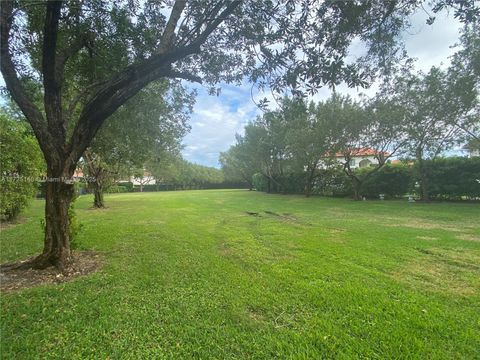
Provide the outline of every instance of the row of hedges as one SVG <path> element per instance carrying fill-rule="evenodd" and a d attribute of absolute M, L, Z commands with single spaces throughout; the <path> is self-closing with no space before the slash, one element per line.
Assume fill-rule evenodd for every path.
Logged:
<path fill-rule="evenodd" d="M 142 189 L 143 192 L 170 191 L 185 190 L 189 190 L 222 189 L 227 189 L 248 188 L 248 184 L 240 182 L 225 182 L 227 181 L 219 183 L 205 183 L 200 185 L 196 184 L 152 184 L 144 185 Z M 139 192 L 141 188 L 139 185 L 133 185 L 132 183 L 132 187 L 127 191 Z"/>
<path fill-rule="evenodd" d="M 450 157 L 424 161 L 424 170 L 427 175 L 430 199 L 448 200 L 475 199 L 480 198 L 480 158 Z M 380 194 L 384 194 L 387 198 L 397 198 L 409 194 L 415 194 L 418 190 L 418 167 L 401 164 L 394 165 L 388 164 L 366 179 L 362 186 L 361 194 L 368 198 L 378 198 Z M 319 175 L 315 181 L 312 193 L 325 196 L 344 197 L 353 196 L 353 189 L 351 180 L 340 168 L 319 170 Z M 305 181 L 304 174 L 292 174 L 270 180 L 261 174 L 254 174 L 253 183 L 256 190 L 277 193 L 303 193 Z M 370 169 L 358 169 L 358 176 L 364 175 Z"/>
<path fill-rule="evenodd" d="M 223 182 L 221 183 L 207 183 L 200 185 L 167 184 L 148 184 L 143 186 L 142 189 L 143 192 L 169 191 L 184 190 L 205 189 L 225 189 L 248 188 L 248 184 L 239 182 Z M 140 185 L 135 185 L 131 182 L 122 182 L 118 184 L 108 187 L 105 192 L 108 193 L 118 193 L 135 192 L 139 192 L 141 189 Z M 77 186 L 79 195 L 87 192 L 83 190 L 86 188 L 85 183 L 79 182 Z"/>
<path fill-rule="evenodd" d="M 205 189 L 237 189 L 241 188 L 245 189 L 248 188 L 248 184 L 241 182 L 228 182 L 226 181 L 221 183 L 208 183 L 201 185 L 164 184 L 152 184 L 144 185 L 142 191 L 145 192 L 168 191 Z M 105 193 L 115 193 L 140 192 L 140 185 L 135 185 L 131 182 L 122 182 L 118 184 L 108 187 L 105 191 Z M 75 183 L 76 193 L 79 195 L 87 194 L 91 192 L 86 183 L 81 181 Z M 46 183 L 39 183 L 38 185 L 37 198 L 45 198 Z"/>
<path fill-rule="evenodd" d="M 439 159 L 434 162 L 429 161 L 425 163 L 425 168 L 428 178 L 429 194 L 432 199 L 460 199 L 464 197 L 471 198 L 480 198 L 480 157 L 467 158 L 461 157 L 443 158 Z"/>

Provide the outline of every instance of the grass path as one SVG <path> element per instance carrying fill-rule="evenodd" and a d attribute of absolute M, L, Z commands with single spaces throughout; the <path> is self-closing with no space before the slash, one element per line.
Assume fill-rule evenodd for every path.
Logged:
<path fill-rule="evenodd" d="M 227 190 L 109 195 L 106 199 L 109 209 L 97 211 L 89 209 L 91 197 L 81 197 L 76 204 L 78 219 L 84 225 L 77 240 L 79 248 L 103 252 L 106 260 L 101 272 L 63 284 L 44 286 L 1 295 L 1 354 L 4 359 L 57 358 L 80 359 L 157 359 L 168 358 L 235 359 L 240 358 L 351 359 L 360 358 L 383 359 L 480 359 L 480 206 L 473 204 L 410 204 L 406 202 L 356 202 L 340 199 L 310 198 Z M 20 223 L 2 230 L 0 258 L 2 262 L 21 259 L 40 251 L 42 243 L 40 223 L 44 203 L 36 200 Z"/>

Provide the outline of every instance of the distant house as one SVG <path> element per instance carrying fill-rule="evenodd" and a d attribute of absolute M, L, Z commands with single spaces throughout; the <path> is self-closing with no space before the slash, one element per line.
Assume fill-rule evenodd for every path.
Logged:
<path fill-rule="evenodd" d="M 82 170 L 82 169 L 77 167 L 75 171 L 74 170 L 73 179 L 76 181 L 80 181 L 84 179 L 84 174 Z"/>
<path fill-rule="evenodd" d="M 142 192 L 145 185 L 154 185 L 156 184 L 156 180 L 154 176 L 150 173 L 144 170 L 142 174 L 134 174 L 136 175 L 130 177 L 130 182 L 135 186 L 139 186 L 140 191 Z"/>
<path fill-rule="evenodd" d="M 374 165 L 378 165 L 379 162 L 377 156 L 381 154 L 386 158 L 391 155 L 387 152 L 379 153 L 377 150 L 370 148 L 354 148 L 356 149 L 351 149 L 348 155 L 350 159 L 350 169 L 363 168 L 368 167 Z M 344 163 L 346 159 L 345 153 L 337 152 L 333 157 L 332 161 L 329 162 L 328 160 L 321 163 L 320 167 L 325 168 L 329 166 L 339 165 Z"/>

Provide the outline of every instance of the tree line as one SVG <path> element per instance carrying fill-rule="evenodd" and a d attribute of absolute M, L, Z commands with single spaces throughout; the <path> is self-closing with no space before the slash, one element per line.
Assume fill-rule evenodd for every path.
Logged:
<path fill-rule="evenodd" d="M 286 97 L 280 100 L 277 109 L 265 112 L 246 125 L 243 135 L 237 135 L 235 144 L 219 158 L 226 175 L 244 180 L 253 188 L 254 174 L 260 174 L 265 180 L 265 191 L 290 192 L 292 181 L 300 182 L 305 196 L 310 196 L 315 185 L 322 182 L 321 177 L 329 177 L 323 170 L 327 168 L 339 170 L 350 180 L 355 199 L 361 199 L 364 184 L 394 158 L 410 159 L 414 166 L 419 186 L 419 195 L 422 200 L 429 200 L 430 194 L 428 167 L 446 151 L 465 143 L 474 144 L 478 139 L 480 130 L 479 103 L 478 48 L 472 49 L 473 43 L 478 44 L 478 35 L 472 34 L 472 29 L 466 28 L 463 37 L 464 47 L 453 56 L 451 65 L 446 71 L 433 66 L 428 73 L 406 71 L 387 79 L 374 97 L 355 101 L 349 97 L 334 93 L 325 101 L 307 103 L 302 97 Z M 361 169 L 353 165 L 353 160 L 366 152 L 374 158 L 370 165 Z M 476 61 L 476 70 L 465 70 Z"/>

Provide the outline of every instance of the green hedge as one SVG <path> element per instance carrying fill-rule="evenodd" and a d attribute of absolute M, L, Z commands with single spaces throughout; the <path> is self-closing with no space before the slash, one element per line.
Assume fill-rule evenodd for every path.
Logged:
<path fill-rule="evenodd" d="M 424 164 L 427 173 L 429 193 L 430 198 L 435 199 L 460 200 L 465 198 L 470 199 L 480 199 L 480 157 L 467 158 L 463 157 L 450 157 L 448 158 L 440 158 L 433 161 L 425 161 Z"/>
<path fill-rule="evenodd" d="M 108 187 L 105 192 L 108 193 L 124 193 L 129 192 L 129 190 L 126 186 L 118 185 L 114 185 L 109 187 Z"/>
<path fill-rule="evenodd" d="M 362 195 L 371 198 L 378 198 L 380 194 L 384 194 L 388 198 L 398 198 L 412 191 L 413 187 L 413 172 L 410 166 L 400 164 L 396 165 L 387 164 L 376 173 L 367 179 L 363 185 L 361 191 Z"/>
<path fill-rule="evenodd" d="M 434 161 L 428 160 L 423 162 L 428 175 L 429 193 L 432 199 L 445 200 L 480 199 L 480 157 L 471 158 L 461 157 L 450 157 L 446 158 L 439 158 Z M 414 183 L 418 181 L 416 168 L 405 164 L 387 164 L 377 172 L 369 177 L 362 186 L 361 194 L 367 198 L 378 199 L 380 194 L 385 194 L 386 198 L 398 198 L 414 192 Z M 352 180 L 339 168 L 321 170 L 313 186 L 312 193 L 324 196 L 345 197 L 353 195 Z M 261 174 L 257 173 L 252 178 L 255 189 L 259 191 L 279 193 L 301 194 L 304 190 L 305 179 L 303 174 L 292 174 L 270 180 L 270 187 L 268 178 Z M 357 169 L 360 174 L 369 170 L 365 169 Z"/>
<path fill-rule="evenodd" d="M 351 181 L 341 168 L 333 168 L 329 169 L 321 170 L 314 184 L 313 193 L 324 196 L 340 197 L 344 197 L 351 196 L 353 192 Z"/>

